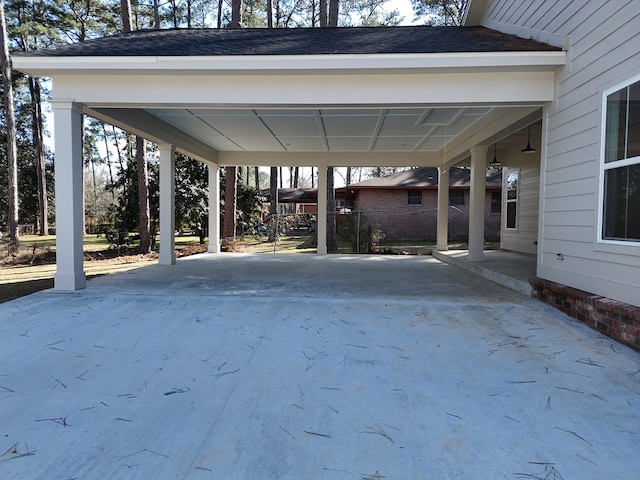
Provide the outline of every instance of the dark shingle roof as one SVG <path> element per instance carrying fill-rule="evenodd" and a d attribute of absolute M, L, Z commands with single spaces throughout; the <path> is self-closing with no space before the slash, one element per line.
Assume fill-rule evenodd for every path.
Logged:
<path fill-rule="evenodd" d="M 28 56 L 200 56 L 269 55 L 354 54 L 489 52 L 540 51 L 560 50 L 545 44 L 481 27 L 448 27 L 404 26 L 400 27 L 352 27 L 330 28 L 268 29 L 183 29 L 141 30 L 59 47 L 34 51 L 21 55 Z"/>
<path fill-rule="evenodd" d="M 404 171 L 391 175 L 369 179 L 358 183 L 349 185 L 349 189 L 412 189 L 435 188 L 438 182 L 438 171 L 436 167 L 421 167 Z M 449 183 L 450 187 L 470 188 L 470 168 L 453 167 L 449 169 Z M 489 188 L 501 188 L 501 183 L 502 173 L 500 169 L 488 169 L 486 177 L 486 186 Z"/>

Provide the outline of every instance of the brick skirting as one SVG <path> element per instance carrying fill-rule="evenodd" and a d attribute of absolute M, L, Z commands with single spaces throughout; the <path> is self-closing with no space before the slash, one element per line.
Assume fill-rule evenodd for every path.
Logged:
<path fill-rule="evenodd" d="M 640 350 L 640 308 L 635 306 L 597 295 L 536 277 L 528 280 L 533 287 L 534 297 L 556 308 L 593 328 L 634 349 Z"/>

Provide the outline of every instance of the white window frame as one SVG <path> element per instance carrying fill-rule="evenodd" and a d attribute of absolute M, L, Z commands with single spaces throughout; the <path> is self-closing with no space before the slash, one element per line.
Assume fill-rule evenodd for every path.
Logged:
<path fill-rule="evenodd" d="M 504 176 L 503 208 L 504 216 L 504 230 L 511 232 L 517 232 L 519 225 L 519 201 L 521 186 L 521 173 L 519 167 L 514 169 L 507 169 Z M 508 199 L 508 182 L 510 174 L 516 174 L 517 178 L 517 182 L 516 199 Z M 509 203 L 515 203 L 515 227 L 508 227 L 508 207 Z"/>
<path fill-rule="evenodd" d="M 597 242 L 604 245 L 616 245 L 630 247 L 636 247 L 640 246 L 640 241 L 632 240 L 623 240 L 607 239 L 603 237 L 604 219 L 605 195 L 605 173 L 607 170 L 625 167 L 632 165 L 640 164 L 640 156 L 628 158 L 607 163 L 605 162 L 606 154 L 607 99 L 611 95 L 631 85 L 640 81 L 640 74 L 602 92 L 601 117 L 600 161 L 599 172 L 600 176 L 599 183 L 598 207 Z"/>

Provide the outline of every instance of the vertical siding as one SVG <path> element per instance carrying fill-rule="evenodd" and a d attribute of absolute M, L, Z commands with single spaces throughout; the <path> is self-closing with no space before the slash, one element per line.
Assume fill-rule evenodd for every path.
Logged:
<path fill-rule="evenodd" d="M 600 141 L 602 125 L 602 92 L 640 73 L 640 2 L 628 0 L 590 0 L 582 2 L 559 0 L 539 0 L 514 2 L 510 0 L 493 0 L 488 3 L 483 25 L 510 33 L 527 34 L 532 38 L 564 38 L 568 49 L 569 64 L 558 73 L 558 99 L 545 109 L 547 132 L 546 154 L 542 164 L 542 209 L 540 225 L 540 247 L 538 251 L 538 276 L 635 305 L 640 305 L 640 244 L 610 245 L 598 241 L 597 220 L 600 207 L 599 188 L 601 177 Z"/>

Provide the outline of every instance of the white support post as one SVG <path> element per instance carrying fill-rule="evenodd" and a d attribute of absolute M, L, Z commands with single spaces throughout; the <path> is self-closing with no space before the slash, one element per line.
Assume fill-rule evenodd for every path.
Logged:
<path fill-rule="evenodd" d="M 160 212 L 160 242 L 159 263 L 163 265 L 173 265 L 176 263 L 175 244 L 175 147 L 168 144 L 159 144 L 159 160 Z"/>
<path fill-rule="evenodd" d="M 486 184 L 486 160 L 488 147 L 485 145 L 478 145 L 471 148 L 471 179 L 470 196 L 469 219 L 468 254 L 468 260 L 476 262 L 485 261 L 484 252 L 484 227 Z"/>
<path fill-rule="evenodd" d="M 449 172 L 448 167 L 444 166 L 438 168 L 438 193 L 437 216 L 437 238 L 436 251 L 444 251 L 448 250 L 448 218 L 449 196 Z"/>
<path fill-rule="evenodd" d="M 209 195 L 208 242 L 208 253 L 220 253 L 220 182 L 219 165 L 208 164 Z"/>
<path fill-rule="evenodd" d="M 71 101 L 52 101 L 54 115 L 55 149 L 56 238 L 56 261 L 57 267 L 54 282 L 55 290 L 69 291 L 81 289 L 86 286 L 86 278 L 83 268 L 83 174 L 82 141 L 83 131 L 81 106 Z"/>
<path fill-rule="evenodd" d="M 317 255 L 327 255 L 327 184 L 328 180 L 327 173 L 327 167 L 319 166 L 317 180 L 318 184 L 317 205 Z"/>

